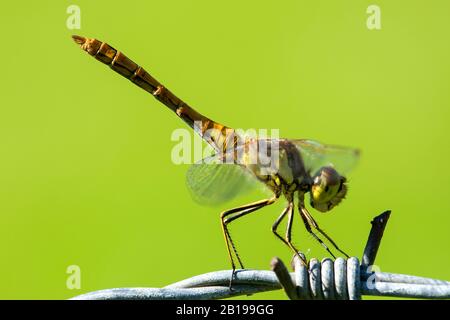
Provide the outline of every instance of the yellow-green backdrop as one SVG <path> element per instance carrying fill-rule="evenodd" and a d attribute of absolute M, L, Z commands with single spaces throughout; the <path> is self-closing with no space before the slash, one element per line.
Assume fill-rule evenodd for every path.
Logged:
<path fill-rule="evenodd" d="M 2 2 L 0 17 L 1 42 L 0 147 L 0 298 L 60 299 L 103 288 L 140 286 L 159 287 L 192 275 L 229 268 L 218 216 L 225 208 L 259 199 L 257 194 L 246 195 L 218 208 L 202 207 L 191 200 L 183 178 L 188 167 L 173 165 L 170 156 L 174 143 L 170 139 L 172 131 L 185 125 L 146 93 L 82 52 L 71 40 L 70 34 L 97 37 L 123 51 L 198 110 L 234 128 L 279 128 L 283 137 L 306 138 L 362 148 L 361 163 L 351 176 L 348 198 L 329 214 L 313 213 L 322 226 L 351 255 L 361 256 L 370 226 L 370 220 L 385 209 L 393 210 L 377 260 L 381 270 L 450 280 L 450 232 L 449 160 L 450 82 L 449 1 L 348 1 L 173 1 L 58 1 Z M 268 269 L 273 255 L 289 261 L 290 251 L 269 230 L 283 206 L 283 201 L 237 222 L 231 229 L 248 268 Z M 311 257 L 325 257 L 325 251 L 308 236 L 297 215 L 294 228 L 294 242 Z M 381 30 L 368 30 L 366 9 L 373 3 L 381 8 Z M 66 288 L 69 265 L 79 265 L 81 272 L 81 290 Z M 67 28 L 68 6 L 73 4 L 81 8 L 81 30 Z M 283 298 L 281 291 L 252 296 L 256 298 Z"/>

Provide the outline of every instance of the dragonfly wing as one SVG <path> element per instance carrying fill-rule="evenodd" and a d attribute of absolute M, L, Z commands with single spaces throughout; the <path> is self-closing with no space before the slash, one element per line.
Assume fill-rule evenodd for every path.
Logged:
<path fill-rule="evenodd" d="M 234 198 L 238 195 L 253 191 L 264 186 L 261 182 L 254 177 L 251 172 L 242 165 L 222 163 L 221 158 L 217 156 L 213 156 L 202 160 L 190 166 L 186 175 L 186 180 L 187 186 L 190 191 L 191 195 L 196 202 L 206 205 L 215 205 L 224 203 Z"/>
<path fill-rule="evenodd" d="M 290 140 L 297 148 L 301 155 L 307 170 L 313 175 L 323 166 L 333 166 L 340 174 L 345 176 L 347 174 L 357 165 L 359 158 L 360 151 L 358 149 L 324 144 L 313 140 Z"/>

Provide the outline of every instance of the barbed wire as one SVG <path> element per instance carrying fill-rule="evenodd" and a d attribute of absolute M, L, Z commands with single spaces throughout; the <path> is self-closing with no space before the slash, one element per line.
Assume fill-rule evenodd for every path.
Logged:
<path fill-rule="evenodd" d="M 77 300 L 199 300 L 221 299 L 283 289 L 289 298 L 294 300 L 303 299 L 323 299 L 360 300 L 362 295 L 413 298 L 438 299 L 450 299 L 450 282 L 408 275 L 380 272 L 373 270 L 374 263 L 383 234 L 386 225 L 390 215 L 390 211 L 386 211 L 372 220 L 372 226 L 366 246 L 360 263 L 358 258 L 352 257 L 346 259 L 338 258 L 334 261 L 328 258 L 319 261 L 314 258 L 310 260 L 308 266 L 303 265 L 297 255 L 292 259 L 292 266 L 295 272 L 289 272 L 283 262 L 277 258 L 273 258 L 271 262 L 272 271 L 264 270 L 238 270 L 234 273 L 232 291 L 229 286 L 231 270 L 216 271 L 196 276 L 174 283 L 163 288 L 118 288 L 101 290 L 87 293 L 71 298 Z"/>

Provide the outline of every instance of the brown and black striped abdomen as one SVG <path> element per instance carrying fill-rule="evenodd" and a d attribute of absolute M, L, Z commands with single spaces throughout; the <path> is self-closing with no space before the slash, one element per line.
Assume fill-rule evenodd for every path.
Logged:
<path fill-rule="evenodd" d="M 109 66 L 115 71 L 146 91 L 150 93 L 157 99 L 178 115 L 182 119 L 192 128 L 196 130 L 209 144 L 217 150 L 224 150 L 227 146 L 227 135 L 235 131 L 204 116 L 193 109 L 167 89 L 147 72 L 121 52 L 115 49 L 106 43 L 96 39 L 77 36 L 73 36 L 74 41 L 79 44 L 81 48 L 100 61 Z"/>

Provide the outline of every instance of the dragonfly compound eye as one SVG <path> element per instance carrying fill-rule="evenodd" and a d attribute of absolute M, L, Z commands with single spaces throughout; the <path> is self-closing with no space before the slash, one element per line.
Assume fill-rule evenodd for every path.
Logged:
<path fill-rule="evenodd" d="M 335 169 L 329 166 L 325 166 L 318 170 L 318 172 L 314 175 L 311 190 L 310 203 L 312 207 L 321 212 L 326 212 L 330 210 L 338 204 L 344 199 L 347 192 L 346 181 L 345 177 L 341 176 Z"/>

